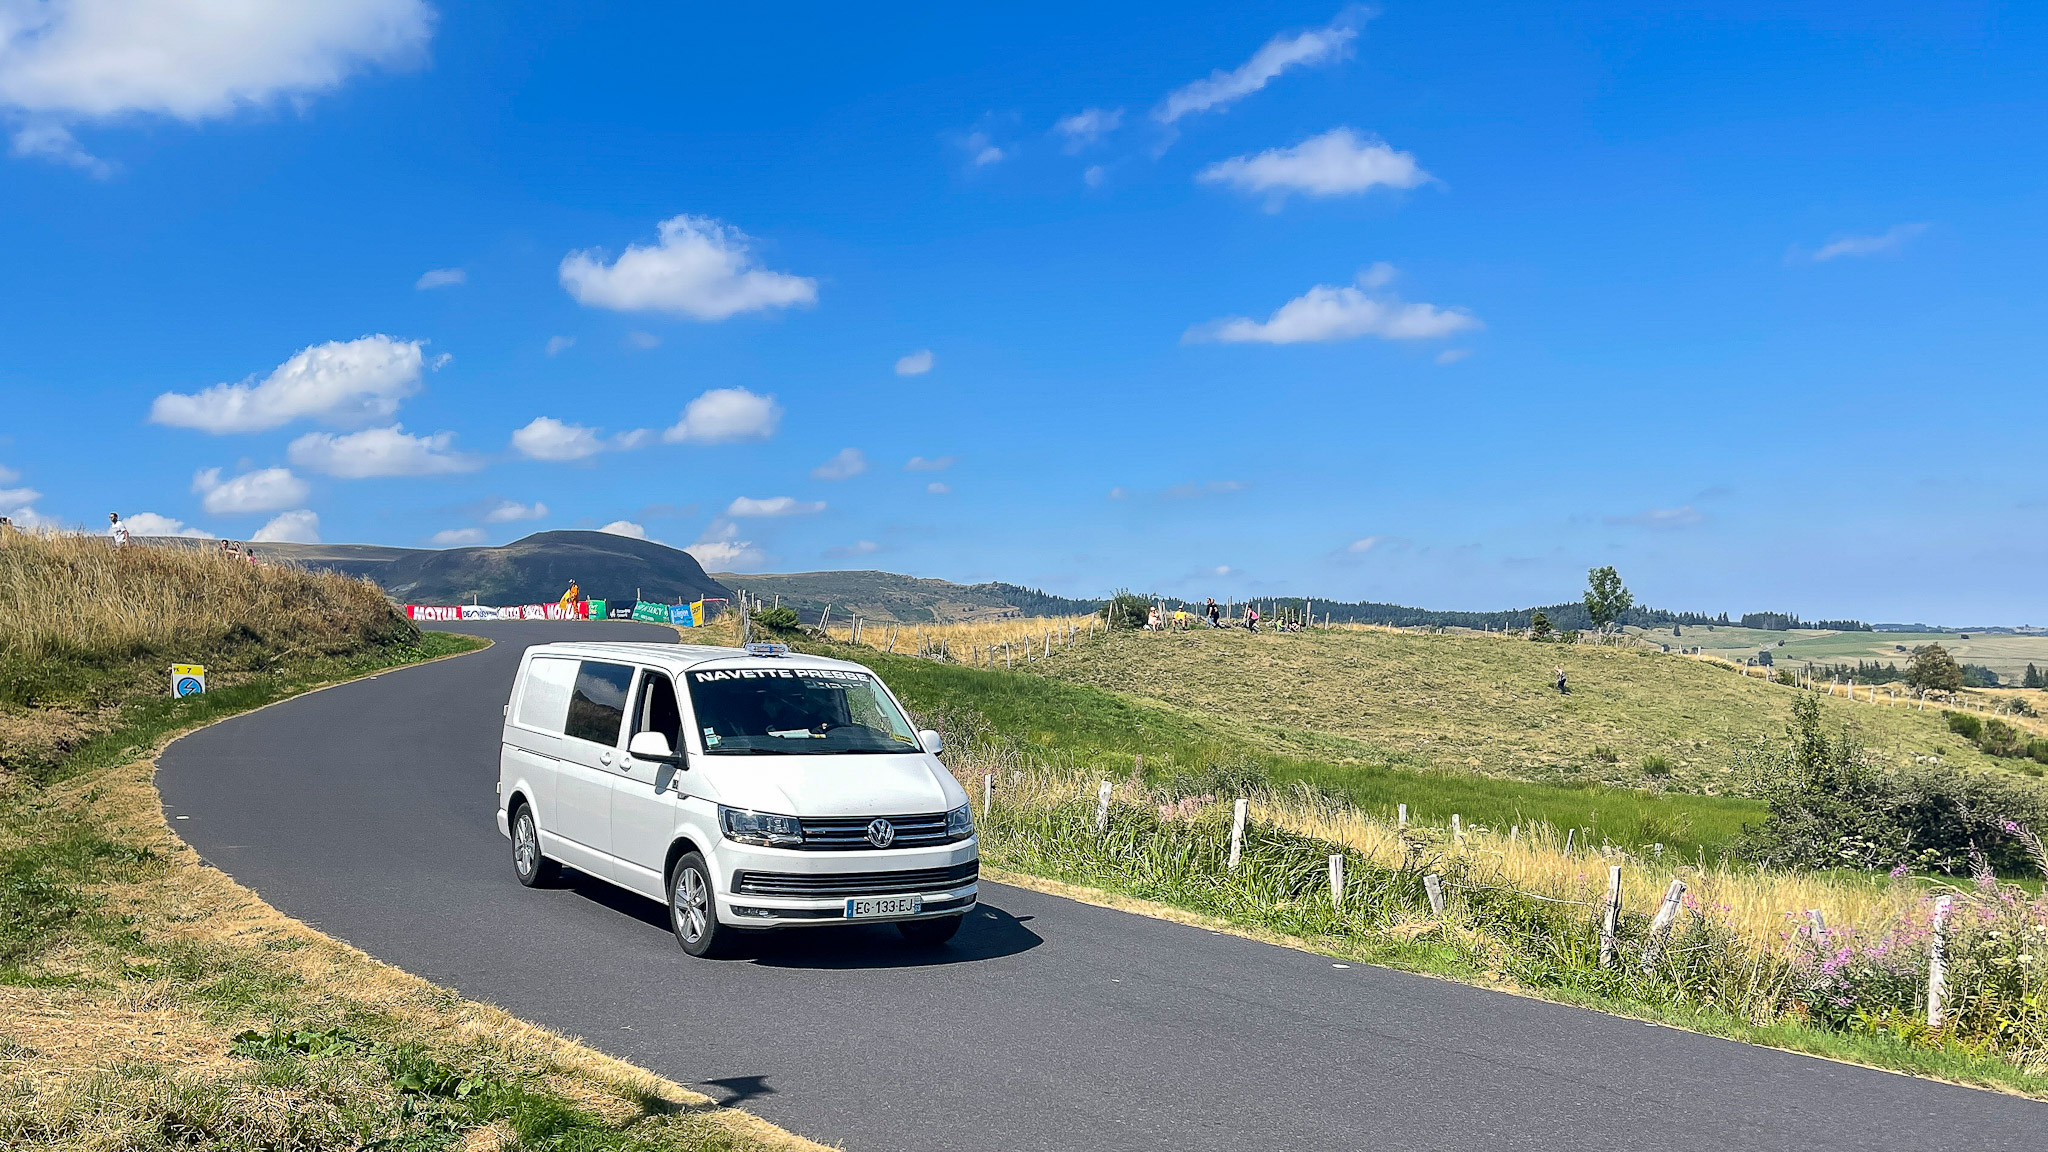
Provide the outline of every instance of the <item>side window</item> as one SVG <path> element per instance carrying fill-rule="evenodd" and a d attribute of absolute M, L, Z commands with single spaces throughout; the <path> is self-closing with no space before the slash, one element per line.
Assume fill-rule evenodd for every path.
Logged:
<path fill-rule="evenodd" d="M 625 710 L 626 698 L 634 670 L 631 666 L 590 661 L 584 661 L 575 679 L 567 710 L 566 735 L 612 747 L 618 743 Z"/>
<path fill-rule="evenodd" d="M 632 730 L 634 734 L 647 731 L 657 732 L 667 738 L 672 748 L 680 749 L 681 717 L 679 705 L 673 682 L 667 673 L 650 669 L 644 671 Z"/>
<path fill-rule="evenodd" d="M 536 658 L 530 662 L 514 718 L 516 724 L 555 733 L 563 733 L 573 684 L 577 674 L 578 661 L 572 659 Z"/>

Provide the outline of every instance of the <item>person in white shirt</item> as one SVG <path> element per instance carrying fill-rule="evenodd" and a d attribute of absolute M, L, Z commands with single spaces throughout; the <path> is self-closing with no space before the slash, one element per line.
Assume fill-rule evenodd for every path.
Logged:
<path fill-rule="evenodd" d="M 110 522 L 109 535 L 114 545 L 120 547 L 128 545 L 130 537 L 129 530 L 117 513 L 110 512 L 109 517 Z"/>

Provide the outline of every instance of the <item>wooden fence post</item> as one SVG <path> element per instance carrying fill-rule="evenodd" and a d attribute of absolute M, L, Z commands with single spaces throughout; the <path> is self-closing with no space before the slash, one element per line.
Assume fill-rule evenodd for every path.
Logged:
<path fill-rule="evenodd" d="M 1827 939 L 1827 931 L 1824 914 L 1819 908 L 1808 910 L 1808 918 L 1812 937 L 1817 947 L 1824 947 Z"/>
<path fill-rule="evenodd" d="M 1408 806 L 1404 803 L 1397 805 L 1397 828 L 1405 830 L 1409 825 L 1409 813 Z"/>
<path fill-rule="evenodd" d="M 1101 783 L 1098 793 L 1098 803 L 1096 815 L 1096 829 L 1098 833 L 1106 833 L 1112 788 L 1111 781 L 1105 780 Z"/>
<path fill-rule="evenodd" d="M 1621 865 L 1610 865 L 1607 895 L 1602 907 L 1599 962 L 1601 968 L 1612 968 L 1615 964 L 1618 952 L 1618 931 L 1621 908 Z"/>
<path fill-rule="evenodd" d="M 1451 832 L 1454 843 L 1463 843 L 1463 832 L 1461 824 L 1461 816 L 1457 813 L 1453 813 L 1451 817 Z"/>
<path fill-rule="evenodd" d="M 1642 970 L 1647 973 L 1653 970 L 1666 938 L 1682 906 L 1682 900 L 1686 887 L 1682 879 L 1674 878 L 1650 925 L 1649 936 L 1642 963 Z"/>
<path fill-rule="evenodd" d="M 1343 900 L 1345 877 L 1345 857 L 1340 854 L 1333 854 L 1328 857 L 1329 875 L 1333 907 L 1341 910 Z"/>
<path fill-rule="evenodd" d="M 1444 899 L 1440 876 L 1434 873 L 1423 876 L 1423 883 L 1432 914 L 1441 915 L 1444 910 Z"/>
<path fill-rule="evenodd" d="M 1572 853 L 1575 839 L 1576 828 L 1569 828 L 1564 848 L 1564 853 L 1569 856 Z"/>
<path fill-rule="evenodd" d="M 1946 995 L 1946 940 L 1952 897 L 1945 895 L 1937 898 L 1933 913 L 1932 931 L 1929 940 L 1927 1019 L 1930 1028 L 1943 1027 Z"/>
<path fill-rule="evenodd" d="M 993 781 L 993 771 L 984 776 L 983 801 L 983 815 L 985 819 L 988 815 L 992 805 Z"/>
<path fill-rule="evenodd" d="M 1248 799 L 1240 798 L 1235 800 L 1229 846 L 1228 869 L 1233 871 L 1239 865 L 1248 809 Z"/>

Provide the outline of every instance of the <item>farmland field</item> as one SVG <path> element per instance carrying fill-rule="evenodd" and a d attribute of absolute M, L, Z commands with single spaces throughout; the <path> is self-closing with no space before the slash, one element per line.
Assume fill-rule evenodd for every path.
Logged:
<path fill-rule="evenodd" d="M 1680 647 L 1701 647 L 1708 653 L 1738 661 L 1753 656 L 1761 649 L 1770 648 L 1776 663 L 1789 665 L 1797 663 L 1853 664 L 1859 660 L 1898 664 L 1902 671 L 1914 648 L 1931 643 L 1941 643 L 1958 661 L 1981 665 L 2016 683 L 2029 662 L 2048 671 L 2048 635 L 2000 633 L 1827 632 L 1814 630 L 1768 631 L 1727 626 L 1684 626 L 1676 637 L 1670 629 L 1628 629 L 1648 641 Z"/>

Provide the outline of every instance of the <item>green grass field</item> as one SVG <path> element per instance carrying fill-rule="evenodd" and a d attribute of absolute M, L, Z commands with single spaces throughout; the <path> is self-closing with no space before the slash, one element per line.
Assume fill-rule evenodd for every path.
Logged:
<path fill-rule="evenodd" d="M 2048 671 L 2048 635 L 1985 634 L 1935 633 L 1768 631 L 1726 626 L 1684 626 L 1676 637 L 1670 629 L 1628 629 L 1648 641 L 1680 647 L 1702 646 L 1708 653 L 1737 661 L 1754 656 L 1760 649 L 1771 649 L 1775 663 L 1789 667 L 1802 663 L 1853 664 L 1860 660 L 1897 664 L 1903 670 L 1914 647 L 1938 642 L 1960 661 L 1985 666 L 2016 685 L 2028 662 Z"/>
<path fill-rule="evenodd" d="M 1217 765 L 1253 765 L 1275 782 L 1313 782 L 1377 813 L 1406 802 L 1417 820 L 1442 824 L 1454 811 L 1470 822 L 1502 826 L 1539 819 L 1619 843 L 1718 852 L 1761 813 L 1735 768 L 1740 750 L 1783 739 L 1795 689 L 1736 674 L 1711 662 L 1641 649 L 1540 644 L 1486 636 L 1341 630 L 1255 636 L 1234 630 L 1100 636 L 1013 671 L 962 667 L 848 647 L 842 653 L 876 667 L 915 710 L 981 724 L 1044 755 L 1120 776 L 1142 755 L 1148 775 L 1212 772 Z M 1934 759 L 1960 770 L 2023 771 L 2026 762 L 1990 758 L 1947 729 L 1939 714 L 1822 697 L 1828 723 L 1855 731 L 1874 756 L 1894 765 Z M 1550 679 L 1561 664 L 1574 691 L 1560 697 Z"/>

